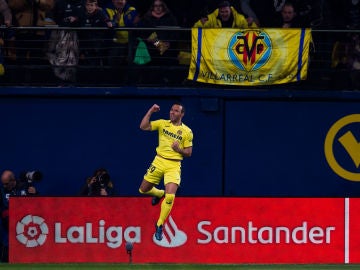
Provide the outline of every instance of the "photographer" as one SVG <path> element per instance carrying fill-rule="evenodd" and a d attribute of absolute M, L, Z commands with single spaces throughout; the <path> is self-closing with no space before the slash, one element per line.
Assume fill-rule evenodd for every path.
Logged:
<path fill-rule="evenodd" d="M 22 190 L 22 194 L 20 195 L 25 195 L 29 196 L 38 195 L 38 192 L 34 185 L 34 182 L 38 182 L 42 180 L 42 173 L 39 171 L 26 171 L 28 172 L 24 172 L 20 173 L 18 184 L 18 189 Z"/>
<path fill-rule="evenodd" d="M 110 176 L 106 169 L 102 168 L 98 168 L 94 173 L 92 177 L 87 178 L 86 184 L 82 187 L 82 188 L 79 195 L 82 196 L 113 196 L 114 194 L 114 189 L 113 184 L 110 178 Z"/>
<path fill-rule="evenodd" d="M 37 191 L 35 187 L 23 181 L 17 181 L 13 172 L 9 170 L 4 170 L 1 176 L 0 198 L 1 222 L 1 254 L 0 262 L 8 262 L 8 247 L 9 241 L 8 237 L 9 229 L 9 198 L 13 196 L 25 196 L 36 195 Z M 27 178 L 31 177 L 33 172 L 24 174 Z M 33 181 L 32 177 L 30 180 Z"/>

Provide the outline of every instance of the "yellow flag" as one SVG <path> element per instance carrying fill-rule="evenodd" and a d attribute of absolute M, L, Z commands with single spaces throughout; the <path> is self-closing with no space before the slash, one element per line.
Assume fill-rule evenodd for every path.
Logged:
<path fill-rule="evenodd" d="M 266 29 L 214 29 L 192 28 L 192 51 L 188 79 L 194 81 L 215 84 L 252 86 L 259 85 L 263 85 L 280 84 L 299 81 L 306 80 L 309 61 L 309 49 L 311 38 L 311 29 L 304 29 L 296 28 L 284 29 L 280 28 Z"/>

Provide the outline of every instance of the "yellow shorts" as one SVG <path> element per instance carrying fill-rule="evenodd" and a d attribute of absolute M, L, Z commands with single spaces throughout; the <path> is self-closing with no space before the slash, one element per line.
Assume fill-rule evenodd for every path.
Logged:
<path fill-rule="evenodd" d="M 178 161 L 165 159 L 159 156 L 156 156 L 151 164 L 148 169 L 144 177 L 145 180 L 156 185 L 158 185 L 163 177 L 164 181 L 164 184 L 171 183 L 175 183 L 179 185 L 180 187 L 181 177 L 181 161 Z"/>

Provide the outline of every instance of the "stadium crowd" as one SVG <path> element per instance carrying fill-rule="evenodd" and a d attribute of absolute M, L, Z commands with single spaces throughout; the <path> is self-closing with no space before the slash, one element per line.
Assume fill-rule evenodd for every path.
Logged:
<path fill-rule="evenodd" d="M 138 69 L 145 66 L 180 67 L 188 64 L 191 45 L 189 31 L 177 31 L 182 28 L 201 27 L 234 27 L 238 28 L 295 27 L 310 27 L 314 29 L 358 29 L 360 21 L 360 1 L 308 0 L 279 1 L 241 0 L 219 1 L 220 0 L 182 1 L 94 0 L 0 0 L 1 27 L 0 79 L 5 84 L 10 81 L 13 83 L 28 84 L 36 79 L 36 67 L 51 66 L 53 74 L 60 84 L 66 82 L 74 83 L 77 79 L 78 66 L 88 67 L 85 77 L 89 78 L 89 70 L 95 67 L 98 79 L 111 81 L 115 74 L 121 74 L 119 80 L 131 84 L 135 79 L 130 66 L 135 62 Z M 314 57 L 315 63 L 341 69 L 358 70 L 357 53 L 357 34 L 341 34 L 328 32 L 314 37 L 315 44 L 319 42 L 317 49 L 318 59 Z M 163 70 L 150 74 L 139 70 L 135 72 L 137 81 L 145 81 L 149 79 L 163 83 L 168 81 Z M 116 30 L 122 27 L 133 28 L 132 32 Z M 166 27 L 167 31 L 163 29 L 154 32 L 153 28 Z M 5 71 L 15 69 L 14 74 Z M 99 67 L 106 69 L 103 74 Z M 62 27 L 59 31 L 54 26 Z M 137 55 L 142 56 L 135 61 Z M 44 30 L 37 28 L 45 26 Z"/>

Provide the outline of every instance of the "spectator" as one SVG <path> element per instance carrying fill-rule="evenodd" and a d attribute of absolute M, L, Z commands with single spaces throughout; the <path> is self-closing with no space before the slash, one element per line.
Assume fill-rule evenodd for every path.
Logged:
<path fill-rule="evenodd" d="M 194 27 L 215 28 L 240 28 L 244 29 L 249 28 L 256 28 L 257 26 L 255 22 L 250 21 L 250 25 L 245 16 L 241 14 L 231 5 L 229 1 L 222 1 L 214 11 L 205 17 L 203 17 L 195 23 Z"/>
<path fill-rule="evenodd" d="M 84 30 L 79 32 L 80 44 L 80 59 L 83 59 L 83 63 L 94 66 L 98 66 L 102 64 L 102 57 L 104 54 L 104 44 L 105 32 L 101 30 L 99 31 L 88 30 Z M 86 0 L 85 9 L 85 13 L 81 20 L 80 25 L 84 27 L 112 27 L 112 24 L 109 19 L 99 6 L 97 0 Z"/>
<path fill-rule="evenodd" d="M 135 7 L 131 6 L 126 0 L 112 0 L 112 5 L 105 8 L 107 14 L 112 23 L 112 26 L 117 28 L 122 27 L 132 27 L 136 26 L 139 20 L 138 12 Z M 108 62 L 111 66 L 118 66 L 123 64 L 127 62 L 128 53 L 129 35 L 128 31 L 121 31 L 117 30 L 112 40 L 109 45 Z"/>
<path fill-rule="evenodd" d="M 358 0 L 345 0 L 343 4 L 345 5 L 346 9 L 346 17 L 348 18 L 346 27 L 350 29 L 359 29 L 360 25 L 360 1 Z"/>
<path fill-rule="evenodd" d="M 115 195 L 113 183 L 109 174 L 107 170 L 103 168 L 99 168 L 94 172 L 93 176 L 87 178 L 86 182 L 83 187 L 82 187 L 79 195 L 84 196 L 111 196 Z"/>
<path fill-rule="evenodd" d="M 20 64 L 38 64 L 45 61 L 45 53 L 47 42 L 46 30 L 16 30 L 15 35 L 16 61 Z M 9 7 L 13 13 L 14 19 L 14 26 L 23 27 L 45 26 L 53 23 L 46 21 L 47 14 L 54 6 L 54 0 L 8 0 Z"/>
<path fill-rule="evenodd" d="M 277 1 L 277 0 L 270 1 L 254 0 L 240 0 L 241 4 L 241 8 L 244 13 L 248 16 L 254 19 L 258 26 L 265 27 L 274 27 L 274 24 L 276 24 L 276 19 L 280 11 L 286 0 Z"/>
<path fill-rule="evenodd" d="M 360 35 L 357 33 L 349 33 L 344 37 L 335 42 L 333 47 L 331 59 L 332 61 L 332 68 L 336 69 L 336 74 L 342 74 L 342 76 L 334 76 L 332 79 L 332 84 L 341 89 L 360 89 Z"/>
<path fill-rule="evenodd" d="M 143 38 L 147 41 L 150 54 L 153 60 L 153 64 L 173 64 L 176 59 L 176 51 L 174 50 L 176 42 L 178 39 L 176 31 L 168 30 L 169 31 L 162 30 L 160 31 L 147 31 L 143 34 Z M 166 4 L 163 0 L 154 0 L 149 9 L 141 20 L 139 25 L 143 27 L 155 28 L 158 27 L 177 27 L 178 25 L 176 18 L 173 14 L 168 8 Z"/>
<path fill-rule="evenodd" d="M 78 35 L 76 31 L 70 30 L 57 30 L 52 32 L 50 38 L 50 42 L 48 55 L 49 61 L 53 66 L 55 75 L 63 81 L 76 81 L 76 67 L 79 60 Z M 53 17 L 57 25 L 64 27 L 80 27 L 81 17 L 84 14 L 82 0 L 57 0 L 53 10 Z"/>
<path fill-rule="evenodd" d="M 1 208 L 1 215 L 2 235 L 2 239 L 1 262 L 8 262 L 9 237 L 9 198 L 12 196 L 19 196 L 36 195 L 38 190 L 33 186 L 22 185 L 17 181 L 13 172 L 9 170 L 4 170 L 1 176 L 0 198 Z"/>
<path fill-rule="evenodd" d="M 277 25 L 275 26 L 282 28 L 298 28 L 303 27 L 298 19 L 297 12 L 296 12 L 294 4 L 290 2 L 286 2 L 283 6 L 281 10 L 281 16 Z"/>
<path fill-rule="evenodd" d="M 1 18 L 0 22 L 1 24 L 7 26 L 5 27 L 10 27 L 12 24 L 12 14 L 10 9 L 6 1 L 4 0 L 0 0 L 0 18 Z"/>
<path fill-rule="evenodd" d="M 241 8 L 244 13 L 249 17 L 252 17 L 259 27 L 279 27 L 279 22 L 281 19 L 281 13 L 284 6 L 288 2 L 285 0 L 261 1 L 263 0 L 240 0 Z M 297 13 L 296 19 L 298 23 L 305 26 L 310 25 L 310 21 L 314 20 L 314 24 L 322 15 L 322 0 L 315 0 L 311 1 L 307 0 L 292 0 L 291 2 L 293 6 Z"/>
<path fill-rule="evenodd" d="M 0 0 L 0 23 L 1 25 L 5 25 L 6 27 L 10 27 L 12 23 L 12 15 L 11 11 L 8 6 L 7 2 L 4 0 Z M 4 75 L 5 70 L 4 67 L 4 48 L 3 48 L 5 40 L 7 31 L 1 31 L 0 42 L 0 76 Z"/>
<path fill-rule="evenodd" d="M 53 18 L 57 25 L 65 27 L 79 27 L 82 18 L 83 12 L 83 7 L 84 9 L 83 2 L 80 0 L 56 0 L 54 8 L 52 12 L 53 16 Z"/>
<path fill-rule="evenodd" d="M 240 0 L 240 7 L 242 11 L 247 17 L 247 19 L 248 23 L 255 22 L 256 25 L 259 26 L 260 26 L 260 22 L 257 16 L 251 7 L 250 2 L 250 0 Z"/>

